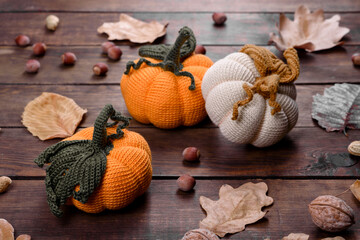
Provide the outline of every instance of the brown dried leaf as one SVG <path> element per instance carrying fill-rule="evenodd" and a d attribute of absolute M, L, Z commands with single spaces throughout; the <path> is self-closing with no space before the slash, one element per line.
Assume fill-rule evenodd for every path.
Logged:
<path fill-rule="evenodd" d="M 45 140 L 55 138 L 65 138 L 73 135 L 83 116 L 88 111 L 79 107 L 74 100 L 58 94 L 45 92 L 44 93 L 27 104 L 22 116 L 22 122 L 33 135 L 38 137 L 42 140 Z"/>
<path fill-rule="evenodd" d="M 6 220 L 4 219 L 0 219 L 0 239 L 3 240 L 14 240 L 14 229 L 12 225 Z"/>
<path fill-rule="evenodd" d="M 289 235 L 282 238 L 282 240 L 307 240 L 309 239 L 309 235 L 302 233 L 293 233 L 289 234 Z"/>
<path fill-rule="evenodd" d="M 292 21 L 283 14 L 280 15 L 278 28 L 279 36 L 275 35 L 274 33 L 270 33 L 270 43 L 274 43 L 279 50 L 283 51 L 290 47 L 305 49 L 310 52 L 328 49 L 341 44 L 340 39 L 350 31 L 347 27 L 339 27 L 340 15 L 335 15 L 330 18 L 325 20 L 323 10 L 320 9 L 312 13 L 310 11 L 306 6 L 302 5 L 297 8 L 294 17 L 294 21 Z"/>
<path fill-rule="evenodd" d="M 358 200 L 360 201 L 360 181 L 358 180 L 356 180 L 350 187 L 350 189 L 353 194 L 357 199 Z"/>
<path fill-rule="evenodd" d="M 126 14 L 120 14 L 120 22 L 104 23 L 97 29 L 98 33 L 104 33 L 108 34 L 108 40 L 129 40 L 135 43 L 144 43 L 148 42 L 152 43 L 154 41 L 158 38 L 166 34 L 166 30 L 167 24 L 164 25 L 156 21 L 152 21 L 149 23 L 141 21 L 130 16 Z"/>
<path fill-rule="evenodd" d="M 340 236 L 338 236 L 331 238 L 332 237 L 326 238 L 320 239 L 323 240 L 346 240 L 344 238 Z"/>
<path fill-rule="evenodd" d="M 235 189 L 229 185 L 224 185 L 220 188 L 219 193 L 220 200 L 213 201 L 203 196 L 200 197 L 200 203 L 202 207 L 207 213 L 207 217 L 200 222 L 200 228 L 208 229 L 221 237 L 225 236 L 228 233 L 234 233 L 242 231 L 245 229 L 245 225 L 253 223 L 264 217 L 266 212 L 261 211 L 262 207 L 271 205 L 273 201 L 272 197 L 265 196 L 268 189 L 266 183 L 262 182 L 256 184 L 249 182 Z"/>

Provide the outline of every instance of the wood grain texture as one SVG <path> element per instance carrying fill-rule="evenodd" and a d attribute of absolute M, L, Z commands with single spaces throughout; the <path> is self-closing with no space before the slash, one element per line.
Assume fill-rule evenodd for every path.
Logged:
<path fill-rule="evenodd" d="M 178 35 L 179 29 L 187 24 L 194 32 L 199 43 L 209 45 L 243 45 L 249 43 L 260 45 L 267 45 L 270 32 L 277 32 L 276 24 L 279 20 L 279 14 L 266 14 L 262 13 L 250 14 L 227 14 L 228 19 L 225 25 L 221 27 L 214 26 L 212 20 L 211 13 L 133 13 L 132 16 L 144 21 L 156 20 L 162 23 L 169 23 L 166 36 L 157 40 L 157 43 L 173 43 Z M 20 34 L 26 34 L 35 42 L 42 41 L 49 45 L 81 45 L 85 46 L 94 45 L 100 45 L 108 37 L 104 34 L 97 34 L 97 28 L 104 22 L 117 22 L 119 19 L 119 13 L 56 13 L 61 22 L 59 26 L 55 32 L 50 32 L 45 28 L 44 21 L 48 13 L 0 13 L 0 20 L 2 26 L 0 29 L 0 45 L 14 45 L 14 38 Z M 350 32 L 345 38 L 345 45 L 360 45 L 360 19 L 356 13 L 342 13 L 340 26 L 345 26 L 349 28 Z M 125 45 L 135 45 L 125 41 L 120 42 Z M 334 14 L 326 14 L 327 19 Z M 287 15 L 292 18 L 292 14 Z"/>
<path fill-rule="evenodd" d="M 230 1 L 225 2 L 216 0 L 197 0 L 199 1 L 185 0 L 180 2 L 169 0 L 155 0 L 151 1 L 143 0 L 130 1 L 124 0 L 103 0 L 99 5 L 99 1 L 93 0 L 61 1 L 63 0 L 50 1 L 44 0 L 31 1 L 23 0 L 12 1 L 10 0 L 0 0 L 0 7 L 1 11 L 6 12 L 10 11 L 14 12 L 21 11 L 68 11 L 85 12 L 89 11 L 94 12 L 158 12 L 210 12 L 214 11 L 237 12 L 293 12 L 299 4 L 299 1 L 293 0 L 286 1 L 280 0 L 272 0 L 270 4 L 268 0 L 262 0 L 248 1 L 244 0 Z M 311 9 L 315 10 L 322 7 L 325 11 L 350 12 L 360 12 L 360 5 L 358 1 L 348 0 L 338 1 L 334 0 L 322 1 L 304 0 L 300 3 L 306 5 Z"/>
<path fill-rule="evenodd" d="M 96 85 L 119 84 L 122 75 L 125 69 L 127 61 L 132 61 L 138 58 L 138 47 L 120 46 L 123 52 L 122 59 L 118 61 L 109 60 L 105 55 L 101 54 L 101 50 L 100 46 L 79 47 L 55 46 L 48 47 L 45 57 L 37 58 L 41 64 L 40 71 L 36 74 L 27 74 L 24 70 L 26 61 L 33 57 L 31 47 L 21 48 L 15 47 L 0 47 L 0 65 L 4 71 L 0 71 L 0 84 L 76 84 L 92 84 Z M 360 46 L 344 46 L 325 51 L 318 53 L 309 53 L 299 52 L 301 68 L 301 72 L 299 77 L 296 81 L 297 84 L 324 84 L 341 82 L 356 83 L 360 83 L 360 68 L 354 67 L 351 58 L 352 54 L 360 51 Z M 215 62 L 223 58 L 229 54 L 240 50 L 242 46 L 206 46 L 207 55 Z M 105 77 L 101 77 L 93 75 L 92 66 L 98 62 L 106 62 L 109 66 L 109 71 Z M 60 57 L 63 53 L 69 51 L 75 53 L 78 59 L 74 66 L 62 66 Z M 275 47 L 267 47 L 279 57 L 282 55 Z"/>
<path fill-rule="evenodd" d="M 192 128 L 169 130 L 163 130 L 155 128 L 137 128 L 132 130 L 138 132 L 147 140 L 152 152 L 153 176 L 178 176 L 184 173 L 188 173 L 195 176 L 210 177 L 259 177 L 263 178 L 290 177 L 300 178 L 309 177 L 360 177 L 360 158 L 351 158 L 347 156 L 343 159 L 334 154 L 347 153 L 347 147 L 353 141 L 359 139 L 360 130 L 354 130 L 348 131 L 348 137 L 338 132 L 328 133 L 319 128 L 295 128 L 280 142 L 268 148 L 257 148 L 250 145 L 242 145 L 231 143 L 224 138 L 218 128 Z M 45 171 L 37 167 L 33 161 L 45 148 L 54 144 L 60 140 L 51 140 L 43 142 L 33 136 L 24 128 L 3 128 L 0 134 L 0 160 L 1 164 L 0 175 L 15 176 L 45 176 Z M 194 146 L 201 150 L 201 157 L 200 162 L 190 163 L 182 161 L 182 150 L 189 146 Z M 331 154 L 328 158 L 321 157 L 326 154 Z M 17 143 L 21 144 L 21 149 Z"/>
<path fill-rule="evenodd" d="M 142 239 L 146 240 L 161 239 L 180 239 L 186 231 L 197 228 L 200 221 L 206 216 L 199 204 L 199 196 L 205 196 L 213 200 L 218 200 L 218 189 L 225 183 L 235 187 L 250 181 L 259 182 L 263 180 L 198 180 L 194 191 L 189 193 L 178 191 L 175 180 L 153 180 L 147 192 L 127 208 L 117 211 L 108 211 L 95 215 L 83 213 L 71 206 L 66 206 L 64 218 L 59 219 L 51 214 L 47 205 L 45 189 L 43 181 L 29 181 L 15 181 L 7 193 L 3 194 L 0 199 L 0 207 L 1 217 L 6 219 L 15 227 L 15 235 L 28 234 L 34 239 L 39 240 L 55 239 L 68 240 L 77 239 L 81 240 L 90 239 Z M 247 226 L 245 231 L 231 235 L 227 235 L 224 239 L 279 239 L 293 232 L 302 232 L 310 235 L 310 239 L 319 239 L 327 237 L 343 236 L 346 240 L 355 240 L 360 238 L 360 226 L 359 221 L 347 230 L 340 233 L 326 233 L 315 226 L 312 222 L 307 205 L 318 196 L 327 194 L 336 195 L 347 189 L 354 180 L 265 180 L 269 188 L 268 195 L 274 199 L 274 204 L 265 209 L 269 211 L 262 220 Z M 350 192 L 340 195 L 357 213 L 360 205 Z"/>
<path fill-rule="evenodd" d="M 23 127 L 21 120 L 21 116 L 27 103 L 41 95 L 42 92 L 52 92 L 60 94 L 73 99 L 79 106 L 88 110 L 80 126 L 84 127 L 93 126 L 95 120 L 98 114 L 106 104 L 113 104 L 114 108 L 121 112 L 125 115 L 129 116 L 119 85 L 0 85 L 0 111 L 2 114 L 0 120 L 0 127 Z M 324 89 L 330 85 L 297 85 L 297 102 L 299 109 L 299 118 L 296 127 L 306 127 L 317 126 L 313 121 L 311 117 L 312 100 L 312 96 L 318 93 L 323 94 Z M 208 118 L 206 119 L 195 127 L 215 127 Z M 139 123 L 135 120 L 132 120 L 130 127 L 151 127 L 151 125 L 146 125 Z"/>

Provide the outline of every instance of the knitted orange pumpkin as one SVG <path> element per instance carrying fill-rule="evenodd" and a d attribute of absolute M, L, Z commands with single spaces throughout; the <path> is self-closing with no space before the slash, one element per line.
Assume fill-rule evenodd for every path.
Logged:
<path fill-rule="evenodd" d="M 150 149 L 145 139 L 137 133 L 123 129 L 129 125 L 130 118 L 125 117 L 115 111 L 111 105 L 106 105 L 96 120 L 94 127 L 87 128 L 64 140 L 46 149 L 35 161 L 41 168 L 46 163 L 51 163 L 47 169 L 45 181 L 48 201 L 52 213 L 57 216 L 62 216 L 62 211 L 59 207 L 66 203 L 75 205 L 78 208 L 89 213 L 97 213 L 107 209 L 114 210 L 122 208 L 128 205 L 137 197 L 143 194 L 149 186 L 152 178 L 151 155 Z M 111 124 L 106 124 L 109 118 L 115 122 Z M 124 123 L 114 127 L 119 121 Z"/>
<path fill-rule="evenodd" d="M 149 58 L 141 58 L 133 62 L 128 62 L 126 70 L 122 77 L 120 85 L 125 102 L 129 112 L 136 120 L 142 123 L 147 124 L 151 123 L 160 128 L 175 128 L 182 125 L 187 126 L 191 126 L 196 124 L 203 120 L 206 116 L 205 104 L 201 92 L 201 85 L 202 79 L 206 71 L 214 63 L 207 57 L 200 54 L 193 54 L 196 45 L 196 41 L 192 31 L 189 27 L 184 27 L 179 31 L 179 35 L 174 45 L 170 45 L 145 46 L 139 49 L 139 55 Z"/>

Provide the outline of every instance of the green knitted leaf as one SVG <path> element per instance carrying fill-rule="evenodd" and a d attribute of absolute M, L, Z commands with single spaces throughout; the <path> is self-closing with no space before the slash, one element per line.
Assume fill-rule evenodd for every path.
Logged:
<path fill-rule="evenodd" d="M 40 168 L 46 164 L 50 164 L 46 171 L 45 185 L 46 185 L 47 198 L 50 209 L 55 216 L 60 217 L 63 213 L 60 207 L 65 204 L 68 198 L 72 196 L 82 203 L 86 203 L 88 199 L 95 189 L 100 183 L 103 175 L 106 169 L 107 156 L 113 147 L 111 140 L 121 138 L 124 134 L 122 129 L 128 126 L 130 118 L 125 117 L 115 111 L 111 105 L 106 105 L 97 118 L 94 127 L 93 140 L 83 140 L 63 141 L 49 147 L 39 155 L 35 162 Z M 120 120 L 124 124 L 118 124 L 117 133 L 107 136 L 106 127 L 110 127 L 116 125 Z M 116 122 L 108 124 L 106 120 L 110 119 Z M 80 187 L 79 191 L 75 191 L 76 186 Z"/>

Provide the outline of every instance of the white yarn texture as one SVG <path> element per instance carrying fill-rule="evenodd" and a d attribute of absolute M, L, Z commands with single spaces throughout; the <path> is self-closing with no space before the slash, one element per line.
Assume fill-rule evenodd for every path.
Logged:
<path fill-rule="evenodd" d="M 238 52 L 233 53 L 218 61 L 206 72 L 202 82 L 202 93 L 206 103 L 206 110 L 212 122 L 218 126 L 222 134 L 229 140 L 236 143 L 249 143 L 257 147 L 266 147 L 274 144 L 281 140 L 296 124 L 298 117 L 298 108 L 295 101 L 296 97 L 296 89 L 294 84 L 280 84 L 278 90 L 276 100 L 281 106 L 281 111 L 271 116 L 272 108 L 267 101 L 259 94 L 254 94 L 252 101 L 243 106 L 239 107 L 239 114 L 237 120 L 232 120 L 233 105 L 240 100 L 244 100 L 248 97 L 243 87 L 244 82 L 252 87 L 256 78 L 260 76 L 251 58 L 245 53 Z"/>

